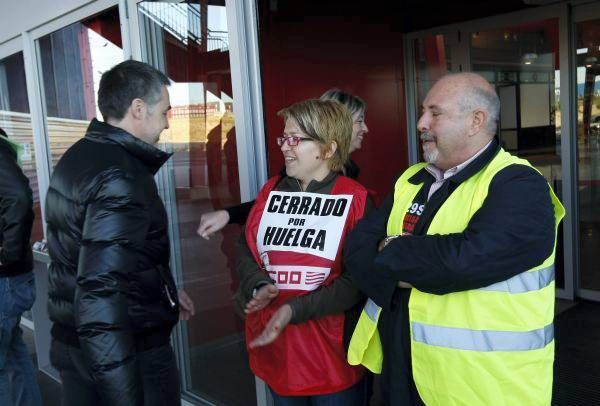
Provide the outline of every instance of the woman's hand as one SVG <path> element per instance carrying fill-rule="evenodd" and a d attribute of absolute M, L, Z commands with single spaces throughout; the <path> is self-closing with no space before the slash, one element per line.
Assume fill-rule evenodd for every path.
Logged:
<path fill-rule="evenodd" d="M 205 213 L 201 215 L 200 223 L 197 230 L 197 234 L 208 241 L 212 235 L 220 230 L 227 225 L 230 218 L 229 213 L 225 210 L 217 210 L 217 211 Z"/>
<path fill-rule="evenodd" d="M 290 321 L 292 316 L 292 309 L 289 304 L 285 304 L 276 311 L 270 319 L 262 333 L 249 344 L 249 348 L 253 348 L 267 345 L 273 342 L 280 334 Z"/>
<path fill-rule="evenodd" d="M 275 285 L 271 284 L 267 284 L 259 288 L 254 296 L 246 305 L 244 311 L 247 314 L 255 312 L 261 310 L 269 304 L 278 294 L 278 289 Z"/>

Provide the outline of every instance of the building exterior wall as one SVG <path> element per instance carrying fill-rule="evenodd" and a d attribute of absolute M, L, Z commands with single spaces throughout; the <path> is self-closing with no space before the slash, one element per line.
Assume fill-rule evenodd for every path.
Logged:
<path fill-rule="evenodd" d="M 0 0 L 0 8 L 3 12 L 2 24 L 0 24 L 0 44 L 17 36 L 22 32 L 30 30 L 87 4 L 92 2 L 89 0 L 63 0 L 57 1 L 41 0 L 23 0 L 15 2 L 10 0 Z"/>

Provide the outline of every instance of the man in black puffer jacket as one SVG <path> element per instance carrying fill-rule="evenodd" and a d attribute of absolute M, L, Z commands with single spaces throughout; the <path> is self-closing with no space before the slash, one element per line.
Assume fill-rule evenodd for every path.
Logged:
<path fill-rule="evenodd" d="M 194 312 L 193 302 L 182 292 L 178 295 L 169 267 L 168 220 L 153 177 L 170 156 L 154 146 L 163 130 L 168 128 L 167 113 L 170 108 L 167 77 L 147 64 L 127 60 L 102 75 L 98 95 L 98 104 L 105 121 L 92 120 L 85 137 L 68 149 L 56 166 L 51 179 L 46 201 L 47 239 L 52 264 L 49 269 L 49 315 L 53 322 L 51 360 L 62 376 L 64 405 L 180 405 L 179 378 L 169 337 L 179 315 L 186 320 Z"/>
<path fill-rule="evenodd" d="M 42 402 L 36 378 L 20 326 L 21 315 L 32 307 L 35 299 L 35 284 L 33 271 L 32 251 L 30 245 L 30 236 L 34 218 L 32 192 L 27 179 L 18 164 L 18 146 L 9 140 L 5 132 L 0 128 L 0 405 L 12 405 L 41 406 Z"/>

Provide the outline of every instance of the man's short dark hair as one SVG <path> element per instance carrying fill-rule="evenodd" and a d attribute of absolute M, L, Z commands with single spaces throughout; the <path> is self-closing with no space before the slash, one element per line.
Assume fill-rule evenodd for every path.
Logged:
<path fill-rule="evenodd" d="M 144 100 L 149 106 L 154 106 L 160 101 L 161 87 L 170 85 L 169 79 L 164 74 L 153 67 L 145 63 L 132 60 L 128 60 L 115 66 L 103 74 L 101 78 L 98 93 L 98 103 L 99 109 L 105 121 L 109 119 L 120 120 L 124 117 L 132 101 L 137 98 Z"/>
<path fill-rule="evenodd" d="M 6 132 L 1 128 L 0 129 L 0 135 L 1 135 L 8 138 L 8 136 Z"/>

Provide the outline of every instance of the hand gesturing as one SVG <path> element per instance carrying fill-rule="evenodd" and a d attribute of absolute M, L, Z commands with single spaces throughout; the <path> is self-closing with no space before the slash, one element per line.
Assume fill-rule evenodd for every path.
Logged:
<path fill-rule="evenodd" d="M 247 314 L 255 312 L 260 310 L 267 306 L 278 294 L 278 289 L 275 285 L 271 284 L 267 284 L 259 288 L 254 296 L 246 305 L 244 311 Z"/>
<path fill-rule="evenodd" d="M 280 334 L 290 321 L 292 316 L 292 310 L 290 305 L 285 304 L 274 313 L 261 334 L 252 341 L 249 345 L 250 348 L 253 348 L 267 345 L 273 342 Z"/>

